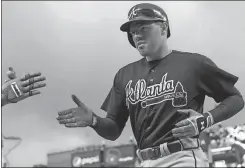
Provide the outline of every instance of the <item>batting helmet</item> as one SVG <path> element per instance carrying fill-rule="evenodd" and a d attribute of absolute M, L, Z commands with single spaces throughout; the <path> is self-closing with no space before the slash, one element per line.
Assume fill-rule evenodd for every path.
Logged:
<path fill-rule="evenodd" d="M 168 18 L 166 13 L 163 9 L 156 5 L 148 3 L 142 3 L 134 6 L 129 10 L 128 17 L 129 21 L 123 24 L 120 28 L 121 31 L 126 32 L 127 32 L 129 42 L 134 48 L 135 46 L 132 36 L 129 32 L 130 27 L 131 23 L 135 22 L 150 21 L 160 21 L 165 22 L 169 25 L 168 26 L 167 38 L 169 38 L 171 34 L 170 35 L 169 23 Z"/>

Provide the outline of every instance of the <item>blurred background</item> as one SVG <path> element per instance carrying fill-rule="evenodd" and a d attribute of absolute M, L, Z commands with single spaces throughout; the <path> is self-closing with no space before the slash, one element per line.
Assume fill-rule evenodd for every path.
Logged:
<path fill-rule="evenodd" d="M 106 114 L 100 107 L 111 87 L 115 73 L 123 66 L 141 58 L 139 54 L 129 43 L 125 33 L 120 32 L 119 28 L 127 19 L 127 13 L 132 6 L 141 2 L 98 2 L 74 1 L 70 2 L 62 1 L 52 2 L 2 1 L 2 82 L 6 79 L 6 72 L 11 65 L 20 77 L 23 73 L 40 71 L 47 79 L 47 87 L 41 90 L 43 94 L 11 106 L 7 106 L 2 109 L 2 133 L 6 136 L 12 136 L 21 137 L 21 144 L 8 155 L 9 166 L 32 166 L 36 164 L 48 164 L 47 154 L 60 151 L 69 151 L 81 146 L 100 145 L 103 139 L 90 128 L 80 129 L 68 129 L 61 126 L 56 122 L 57 111 L 70 108 L 75 106 L 71 98 L 71 94 L 75 94 L 87 105 L 103 118 Z M 150 1 L 160 6 L 167 12 L 170 22 L 170 27 L 172 35 L 169 41 L 171 48 L 175 50 L 200 53 L 209 57 L 221 68 L 239 77 L 236 86 L 244 96 L 245 91 L 244 64 L 245 24 L 243 16 L 245 16 L 245 2 L 227 2 L 154 2 Z M 104 144 L 116 146 L 122 144 L 127 143 L 132 134 L 129 122 L 119 139 L 114 142 L 104 140 Z M 244 123 L 245 111 L 244 109 L 238 115 L 222 123 L 223 127 L 239 125 Z M 14 141 L 4 140 L 3 156 L 16 145 Z M 205 111 L 213 108 L 216 104 L 212 99 L 207 98 L 205 104 Z"/>

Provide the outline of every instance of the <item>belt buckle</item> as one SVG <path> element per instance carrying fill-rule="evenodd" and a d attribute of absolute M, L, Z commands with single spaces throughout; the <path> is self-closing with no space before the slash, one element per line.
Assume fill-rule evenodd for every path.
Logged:
<path fill-rule="evenodd" d="M 147 151 L 147 157 L 150 159 L 157 159 L 158 157 L 156 153 L 156 150 L 158 149 L 154 148 L 149 148 Z"/>

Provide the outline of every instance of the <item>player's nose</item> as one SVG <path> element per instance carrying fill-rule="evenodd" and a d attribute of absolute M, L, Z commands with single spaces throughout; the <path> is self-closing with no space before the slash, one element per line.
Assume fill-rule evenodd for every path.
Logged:
<path fill-rule="evenodd" d="M 139 33 L 135 34 L 134 33 L 134 37 L 136 41 L 139 41 L 143 39 L 143 36 Z"/>
<path fill-rule="evenodd" d="M 133 38 L 135 43 L 137 44 L 139 42 L 144 41 L 144 39 L 142 35 L 138 34 L 136 34 L 136 36 L 135 34 Z"/>

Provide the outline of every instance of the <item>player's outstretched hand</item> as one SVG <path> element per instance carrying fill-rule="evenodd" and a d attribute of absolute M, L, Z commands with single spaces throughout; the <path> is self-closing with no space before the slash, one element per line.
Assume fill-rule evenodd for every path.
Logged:
<path fill-rule="evenodd" d="M 40 72 L 29 74 L 24 75 L 26 76 L 21 77 L 17 77 L 15 72 L 11 66 L 7 72 L 8 80 L 6 80 L 2 86 L 2 105 L 5 105 L 9 103 L 16 103 L 29 97 L 40 94 L 40 92 L 38 89 L 46 86 L 46 83 L 41 82 L 46 80 L 46 78 L 40 75 L 42 74 Z"/>
<path fill-rule="evenodd" d="M 188 114 L 186 115 L 190 116 L 188 118 L 181 121 L 176 124 L 175 123 L 175 128 L 172 130 L 173 136 L 178 138 L 193 137 L 199 135 L 203 130 L 212 125 L 210 118 L 208 115 L 208 113 L 205 113 L 205 115 L 203 115 L 199 113 L 192 109 L 180 109 L 176 112 Z"/>
<path fill-rule="evenodd" d="M 65 126 L 69 128 L 80 127 L 84 127 L 91 126 L 92 124 L 93 116 L 93 112 L 83 103 L 74 95 L 72 95 L 72 100 L 76 103 L 78 107 L 65 110 L 58 112 L 58 115 L 57 119 L 60 124 L 64 124 Z"/>

